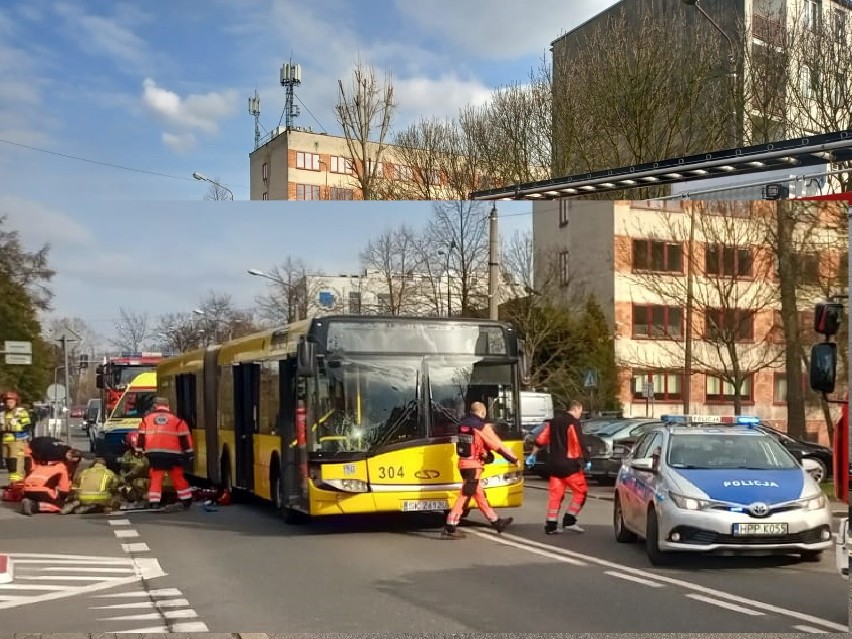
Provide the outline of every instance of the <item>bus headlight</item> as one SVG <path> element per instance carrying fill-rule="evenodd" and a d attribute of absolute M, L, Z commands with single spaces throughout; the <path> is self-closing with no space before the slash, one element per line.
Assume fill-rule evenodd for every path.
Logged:
<path fill-rule="evenodd" d="M 346 492 L 361 493 L 368 492 L 369 488 L 367 483 L 363 481 L 354 479 L 323 479 L 322 484 L 334 489 Z"/>
<path fill-rule="evenodd" d="M 481 485 L 485 488 L 514 485 L 523 481 L 523 473 L 518 471 L 513 471 L 497 475 L 486 477 L 481 479 Z"/>

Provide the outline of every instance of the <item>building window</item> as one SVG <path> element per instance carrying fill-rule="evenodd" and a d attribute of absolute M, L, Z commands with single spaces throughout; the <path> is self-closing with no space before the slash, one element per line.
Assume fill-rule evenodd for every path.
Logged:
<path fill-rule="evenodd" d="M 330 172 L 342 174 L 353 174 L 353 169 L 352 162 L 347 158 L 340 156 L 331 156 L 330 161 Z"/>
<path fill-rule="evenodd" d="M 739 309 L 720 309 L 707 309 L 705 320 L 705 339 L 717 342 L 754 342 L 754 311 Z"/>
<path fill-rule="evenodd" d="M 338 187 L 329 187 L 329 200 L 353 200 L 354 196 L 354 192 L 353 189 Z"/>
<path fill-rule="evenodd" d="M 729 382 L 715 376 L 707 374 L 706 377 L 706 401 L 711 402 L 732 402 L 735 398 L 735 391 L 733 385 Z M 752 392 L 753 386 L 753 378 L 750 376 L 742 380 L 739 396 L 742 401 L 750 402 L 753 398 Z"/>
<path fill-rule="evenodd" d="M 312 185 L 296 184 L 296 200 L 320 200 L 320 186 Z"/>
<path fill-rule="evenodd" d="M 634 400 L 645 400 L 644 389 L 645 384 L 652 384 L 654 401 L 677 401 L 683 399 L 682 392 L 683 376 L 675 373 L 659 372 L 643 372 L 634 372 L 632 379 L 632 394 Z"/>
<path fill-rule="evenodd" d="M 632 243 L 633 255 L 633 271 L 682 272 L 683 253 L 681 244 L 677 243 L 653 240 L 634 239 Z"/>
<path fill-rule="evenodd" d="M 361 314 L 361 293 L 358 291 L 350 291 L 348 294 L 348 298 L 349 314 Z"/>
<path fill-rule="evenodd" d="M 820 256 L 816 253 L 798 253 L 795 258 L 795 263 L 797 280 L 799 284 L 816 286 L 820 284 Z"/>
<path fill-rule="evenodd" d="M 726 277 L 741 277 L 750 278 L 753 274 L 753 263 L 750 249 L 739 248 L 720 245 L 708 245 L 705 254 L 705 274 L 710 275 L 718 275 Z"/>
<path fill-rule="evenodd" d="M 264 162 L 262 166 L 262 178 L 264 182 L 268 181 L 269 175 L 268 167 L 268 163 Z"/>
<path fill-rule="evenodd" d="M 433 186 L 437 186 L 441 184 L 441 174 L 440 170 L 436 169 L 431 169 L 424 172 L 424 179 L 428 184 Z"/>
<path fill-rule="evenodd" d="M 632 338 L 651 339 L 665 337 L 681 337 L 683 333 L 683 313 L 682 308 L 653 305 L 633 305 L 632 314 Z"/>
<path fill-rule="evenodd" d="M 787 402 L 787 378 L 785 373 L 774 373 L 773 396 L 773 402 L 779 404 Z"/>
<path fill-rule="evenodd" d="M 804 64 L 800 70 L 800 93 L 805 98 L 816 98 L 819 91 L 819 73 L 814 65 Z"/>
<path fill-rule="evenodd" d="M 560 286 L 568 286 L 571 281 L 571 275 L 569 255 L 569 251 L 563 251 L 559 253 L 559 280 Z"/>
<path fill-rule="evenodd" d="M 835 8 L 833 12 L 833 32 L 837 41 L 842 43 L 846 43 L 847 33 L 847 15 L 845 9 Z"/>
<path fill-rule="evenodd" d="M 414 173 L 411 167 L 406 165 L 393 165 L 394 179 L 400 181 L 412 181 Z"/>
<path fill-rule="evenodd" d="M 320 155 L 315 153 L 297 152 L 296 157 L 296 168 L 309 170 L 320 171 Z"/>
<path fill-rule="evenodd" d="M 386 294 L 382 293 L 377 295 L 377 308 L 379 313 L 391 313 L 391 298 L 390 294 Z"/>
<path fill-rule="evenodd" d="M 817 0 L 804 0 L 802 9 L 803 11 L 802 19 L 805 27 L 811 30 L 817 30 L 820 24 L 821 14 L 821 3 Z"/>
<path fill-rule="evenodd" d="M 269 199 L 268 194 L 268 192 L 264 191 L 262 195 L 262 200 L 267 200 Z"/>
<path fill-rule="evenodd" d="M 559 212 L 559 227 L 562 228 L 569 224 L 569 213 L 570 209 L 567 201 L 563 199 L 558 200 Z"/>

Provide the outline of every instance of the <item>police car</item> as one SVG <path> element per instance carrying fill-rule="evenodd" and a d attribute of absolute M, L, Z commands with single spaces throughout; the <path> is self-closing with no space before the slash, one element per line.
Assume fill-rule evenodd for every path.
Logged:
<path fill-rule="evenodd" d="M 794 457 L 771 436 L 755 428 L 759 418 L 691 415 L 662 416 L 662 424 L 643 435 L 623 461 L 616 478 L 613 519 L 616 540 L 621 543 L 633 542 L 639 537 L 644 538 L 649 559 L 654 566 L 670 563 L 674 551 L 731 554 L 791 553 L 816 562 L 833 543 L 831 515 L 827 500 L 819 486 Z"/>

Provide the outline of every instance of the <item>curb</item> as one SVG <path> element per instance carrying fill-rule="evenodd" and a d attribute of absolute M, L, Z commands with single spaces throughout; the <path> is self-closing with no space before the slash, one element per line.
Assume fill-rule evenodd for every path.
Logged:
<path fill-rule="evenodd" d="M 13 578 L 13 567 L 12 562 L 8 555 L 0 554 L 0 584 L 7 584 L 12 582 Z"/>
<path fill-rule="evenodd" d="M 236 633 L 236 636 L 240 639 L 268 639 L 268 635 L 264 633 Z"/>

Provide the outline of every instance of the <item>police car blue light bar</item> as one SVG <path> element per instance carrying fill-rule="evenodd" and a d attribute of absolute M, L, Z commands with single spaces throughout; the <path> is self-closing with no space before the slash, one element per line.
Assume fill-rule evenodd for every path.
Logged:
<path fill-rule="evenodd" d="M 760 418 L 755 416 L 741 415 L 724 415 L 726 416 L 714 415 L 688 414 L 690 415 L 662 415 L 660 419 L 665 423 L 674 424 L 712 424 L 748 426 L 760 424 Z"/>

